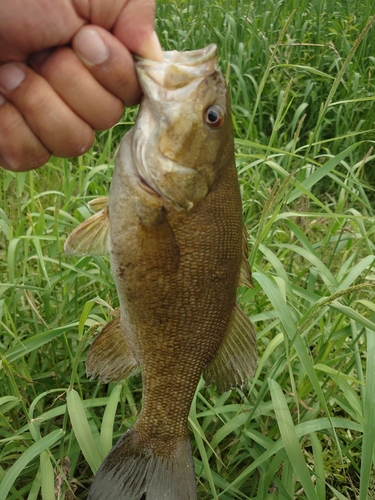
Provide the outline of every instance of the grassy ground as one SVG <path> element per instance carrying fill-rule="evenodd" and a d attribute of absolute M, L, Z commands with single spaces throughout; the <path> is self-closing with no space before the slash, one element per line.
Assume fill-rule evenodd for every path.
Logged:
<path fill-rule="evenodd" d="M 375 26 L 368 24 L 375 12 L 372 1 L 295 0 L 254 2 L 237 1 L 179 0 L 158 3 L 158 32 L 164 49 L 190 50 L 215 42 L 219 45 L 221 66 L 229 81 L 236 135 L 237 161 L 256 288 L 239 290 L 239 301 L 257 327 L 260 358 L 256 375 L 244 389 L 221 394 L 212 386 L 199 385 L 190 416 L 199 499 L 375 499 L 375 333 L 374 210 Z M 140 408 L 141 384 L 138 376 L 120 385 L 101 386 L 85 377 L 86 350 L 97 324 L 107 323 L 117 303 L 107 258 L 66 258 L 62 249 L 66 235 L 89 214 L 86 201 L 108 192 L 116 146 L 135 118 L 135 110 L 127 110 L 121 123 L 108 132 L 100 133 L 92 151 L 77 160 L 52 159 L 42 170 L 18 175 L 0 171 L 0 500 L 85 498 L 93 475 L 114 441 L 133 423 Z"/>

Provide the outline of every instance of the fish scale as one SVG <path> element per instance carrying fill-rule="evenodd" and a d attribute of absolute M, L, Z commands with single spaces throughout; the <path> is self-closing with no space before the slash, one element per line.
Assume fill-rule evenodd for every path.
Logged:
<path fill-rule="evenodd" d="M 216 61 L 216 46 L 211 45 L 203 49 L 184 53 L 164 52 L 164 62 L 155 62 L 137 58 L 136 69 L 144 95 L 134 128 L 124 137 L 118 153 L 107 207 L 103 199 L 97 204 L 101 209 L 72 233 L 65 244 L 66 252 L 81 254 L 100 254 L 108 248 L 112 272 L 120 303 L 120 314 L 105 326 L 92 345 L 87 360 L 87 374 L 104 382 L 123 380 L 141 367 L 143 392 L 141 411 L 136 422 L 120 439 L 104 460 L 90 489 L 89 500 L 195 500 L 197 496 L 188 427 L 188 413 L 202 372 L 208 384 L 214 380 L 219 390 L 227 390 L 236 385 L 245 383 L 254 372 L 257 354 L 255 331 L 250 321 L 236 304 L 236 290 L 239 285 L 251 286 L 251 274 L 247 258 L 247 238 L 243 228 L 241 202 L 234 157 L 234 143 L 228 91 Z"/>

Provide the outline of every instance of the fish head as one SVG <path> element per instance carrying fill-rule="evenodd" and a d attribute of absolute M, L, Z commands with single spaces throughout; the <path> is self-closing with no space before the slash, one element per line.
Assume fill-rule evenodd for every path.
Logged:
<path fill-rule="evenodd" d="M 132 156 L 139 175 L 144 182 L 161 197 L 166 204 L 170 204 L 177 210 L 190 210 L 206 196 L 217 180 L 225 164 L 224 157 L 233 157 L 233 134 L 230 107 L 227 88 L 216 59 L 217 49 L 214 44 L 203 49 L 186 52 L 169 51 L 164 53 L 164 62 L 158 62 L 137 58 L 136 67 L 138 76 L 144 95 L 134 129 L 132 149 Z"/>

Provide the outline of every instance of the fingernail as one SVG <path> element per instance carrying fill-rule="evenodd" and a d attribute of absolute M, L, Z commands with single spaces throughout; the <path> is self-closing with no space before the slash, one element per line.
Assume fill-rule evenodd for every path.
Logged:
<path fill-rule="evenodd" d="M 0 106 L 6 102 L 6 100 L 0 93 Z"/>
<path fill-rule="evenodd" d="M 97 65 L 103 63 L 108 57 L 109 53 L 108 49 L 101 38 L 98 33 L 91 29 L 82 29 L 75 38 L 74 43 L 74 49 L 78 56 L 90 64 L 94 64 Z"/>
<path fill-rule="evenodd" d="M 25 77 L 25 73 L 19 67 L 12 64 L 6 64 L 0 67 L 0 87 L 9 92 L 12 91 L 19 86 L 19 84 L 23 81 Z"/>
<path fill-rule="evenodd" d="M 155 31 L 140 45 L 137 51 L 137 54 L 147 59 L 161 62 L 164 61 L 163 51 L 161 47 L 160 42 Z"/>

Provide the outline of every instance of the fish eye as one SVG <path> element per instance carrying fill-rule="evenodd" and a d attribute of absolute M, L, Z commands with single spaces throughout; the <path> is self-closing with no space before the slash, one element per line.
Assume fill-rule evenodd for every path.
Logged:
<path fill-rule="evenodd" d="M 208 107 L 205 112 L 205 121 L 207 125 L 211 128 L 218 128 L 222 125 L 224 121 L 224 117 L 222 109 L 219 106 L 213 105 L 209 107 Z"/>

